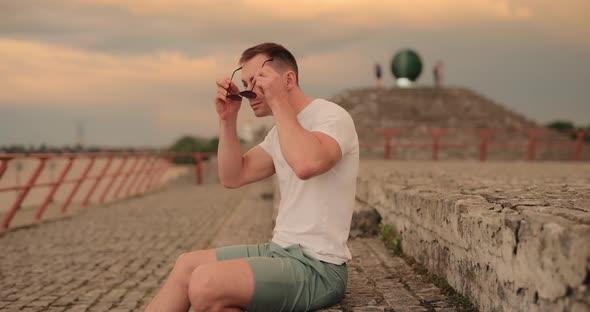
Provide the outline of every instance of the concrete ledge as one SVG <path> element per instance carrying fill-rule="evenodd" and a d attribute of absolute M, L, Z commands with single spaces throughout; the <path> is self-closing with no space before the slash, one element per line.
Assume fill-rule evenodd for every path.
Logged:
<path fill-rule="evenodd" d="M 433 273 L 445 277 L 450 285 L 476 303 L 482 311 L 589 311 L 590 305 L 590 164 L 505 162 L 501 163 L 457 162 L 408 162 L 364 161 L 361 165 L 356 198 L 362 203 L 377 210 L 385 223 L 393 225 L 402 236 L 403 251 L 425 265 Z"/>

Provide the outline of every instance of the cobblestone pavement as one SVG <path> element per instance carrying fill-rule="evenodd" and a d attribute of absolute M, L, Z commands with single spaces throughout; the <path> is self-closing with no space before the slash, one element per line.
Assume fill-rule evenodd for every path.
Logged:
<path fill-rule="evenodd" d="M 188 185 L 103 207 L 94 207 L 71 218 L 5 233 L 0 238 L 0 311 L 137 311 L 151 299 L 170 271 L 177 257 L 183 252 L 207 247 L 245 194 L 246 190 L 225 190 L 217 185 Z"/>
<path fill-rule="evenodd" d="M 415 273 L 413 269 L 401 258 L 393 255 L 378 238 L 359 238 L 349 240 L 349 246 L 353 255 L 353 259 L 349 264 L 348 272 L 349 276 L 348 287 L 345 298 L 339 305 L 323 311 L 328 312 L 361 311 L 365 312 L 390 311 L 456 311 L 456 303 L 442 293 L 438 287 L 426 281 L 424 277 Z"/>
<path fill-rule="evenodd" d="M 164 281 L 178 256 L 186 251 L 240 243 L 257 243 L 269 240 L 272 227 L 272 202 L 269 198 L 270 183 L 268 181 L 236 190 L 227 190 L 218 185 L 181 186 L 109 206 L 95 207 L 70 218 L 7 232 L 0 236 L 0 311 L 117 311 L 143 311 Z M 354 259 L 349 266 L 349 287 L 343 303 L 324 311 L 452 311 L 453 303 L 441 294 L 439 289 L 423 281 L 401 258 L 393 257 L 375 237 L 350 240 Z"/>

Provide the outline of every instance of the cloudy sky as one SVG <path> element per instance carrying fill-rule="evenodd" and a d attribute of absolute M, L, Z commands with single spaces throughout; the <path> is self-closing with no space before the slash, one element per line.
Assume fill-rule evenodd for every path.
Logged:
<path fill-rule="evenodd" d="M 218 122 L 212 101 L 216 79 L 231 74 L 243 49 L 262 42 L 278 42 L 290 49 L 299 61 L 301 85 L 308 96 L 328 98 L 345 89 L 373 86 L 373 64 L 378 61 L 386 68 L 385 85 L 394 85 L 388 66 L 395 50 L 411 47 L 419 51 L 425 66 L 419 84 L 432 84 L 431 68 L 437 59 L 444 60 L 446 84 L 471 88 L 541 123 L 557 119 L 571 120 L 580 125 L 590 125 L 590 100 L 588 95 L 590 65 L 590 0 L 415 0 L 359 1 L 337 0 L 191 0 L 0 0 L 0 144 L 73 144 L 76 138 L 76 129 L 83 125 L 85 143 L 95 145 L 166 146 L 182 134 L 215 135 Z M 243 104 L 239 122 L 255 126 L 273 119 L 256 120 L 249 108 Z"/>

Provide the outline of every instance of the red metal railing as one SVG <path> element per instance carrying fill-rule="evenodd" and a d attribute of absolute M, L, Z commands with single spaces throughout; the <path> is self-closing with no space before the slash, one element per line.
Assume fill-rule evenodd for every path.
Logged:
<path fill-rule="evenodd" d="M 490 147 L 501 148 L 506 151 L 521 149 L 525 151 L 525 159 L 530 161 L 534 160 L 540 146 L 561 149 L 561 153 L 565 155 L 569 154 L 569 160 L 581 160 L 586 138 L 590 136 L 590 131 L 568 131 L 558 132 L 554 130 L 545 128 L 532 128 L 519 131 L 511 130 L 486 128 L 482 129 L 463 129 L 441 128 L 422 129 L 387 128 L 383 129 L 359 129 L 360 146 L 366 148 L 382 148 L 384 159 L 392 159 L 392 150 L 396 148 L 413 149 L 431 149 L 431 160 L 438 160 L 441 149 L 457 149 L 476 148 L 480 160 L 485 162 L 489 155 Z M 441 138 L 458 138 L 463 139 L 459 141 L 443 142 Z M 377 137 L 378 141 L 367 141 L 366 138 Z M 540 141 L 544 138 L 553 138 L 553 141 Z M 575 136 L 575 140 L 570 139 L 570 135 Z"/>
<path fill-rule="evenodd" d="M 160 185 L 165 174 L 171 166 L 172 160 L 176 157 L 191 157 L 195 160 L 194 165 L 196 169 L 196 184 L 203 184 L 204 159 L 213 155 L 209 153 L 69 153 L 65 154 L 0 154 L 0 194 L 12 191 L 18 192 L 16 198 L 12 203 L 3 218 L 0 230 L 8 228 L 15 215 L 33 188 L 49 188 L 47 193 L 37 209 L 34 218 L 39 221 L 60 188 L 66 184 L 72 184 L 72 188 L 67 193 L 59 211 L 64 214 L 80 190 L 83 183 L 90 182 L 89 187 L 81 198 L 81 207 L 87 207 L 98 189 L 102 186 L 102 191 L 96 202 L 102 204 L 109 199 L 114 200 L 148 192 L 154 189 Z M 12 162 L 26 160 L 36 162 L 35 167 L 25 183 L 21 185 L 15 185 L 1 186 L 4 184 L 2 178 Z M 49 161 L 65 161 L 57 178 L 47 182 L 38 182 Z M 73 166 L 85 159 L 85 165 L 78 177 L 71 177 Z M 109 172 L 115 162 L 120 162 L 114 172 Z M 92 170 L 98 168 L 98 174 L 91 175 Z"/>
<path fill-rule="evenodd" d="M 67 183 L 73 186 L 66 193 L 60 212 L 64 214 L 86 181 L 91 183 L 81 198 L 81 207 L 87 207 L 95 194 L 101 193 L 96 200 L 97 204 L 151 191 L 161 184 L 162 179 L 171 166 L 171 160 L 176 157 L 193 157 L 195 161 L 196 179 L 197 184 L 203 183 L 203 159 L 211 154 L 195 153 L 83 153 L 79 154 L 0 154 L 0 194 L 12 191 L 18 192 L 16 197 L 5 214 L 0 226 L 0 230 L 6 229 L 32 189 L 49 188 L 37 209 L 34 218 L 40 220 L 60 188 Z M 430 150 L 432 160 L 438 160 L 441 150 L 462 149 L 472 148 L 479 156 L 479 161 L 487 161 L 491 147 L 524 151 L 524 158 L 531 161 L 535 159 L 540 146 L 558 147 L 564 155 L 570 153 L 569 159 L 581 161 L 586 137 L 590 136 L 589 131 L 570 131 L 563 133 L 544 128 L 537 128 L 518 131 L 510 131 L 503 129 L 423 129 L 419 130 L 413 129 L 387 128 L 389 129 L 361 129 L 358 134 L 362 138 L 379 138 L 378 142 L 361 141 L 361 147 L 382 148 L 384 159 L 392 159 L 393 149 L 415 149 Z M 2 179 L 9 167 L 9 163 L 23 159 L 32 159 L 37 161 L 26 183 L 3 186 Z M 57 159 L 66 161 L 57 178 L 47 182 L 38 182 L 48 162 Z M 82 159 L 87 160 L 78 177 L 68 177 L 77 162 Z M 542 141 L 548 137 L 559 138 L 554 142 Z M 449 142 L 445 141 L 446 138 L 458 138 L 462 139 Z M 98 174 L 91 174 L 94 168 L 98 168 Z M 570 140 L 569 135 L 575 135 L 575 140 Z"/>

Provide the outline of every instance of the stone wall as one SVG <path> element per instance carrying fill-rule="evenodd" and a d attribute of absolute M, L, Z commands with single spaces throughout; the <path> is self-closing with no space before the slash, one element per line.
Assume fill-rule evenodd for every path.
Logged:
<path fill-rule="evenodd" d="M 589 311 L 590 304 L 590 164 L 506 162 L 413 162 L 363 161 L 358 180 L 357 200 L 377 210 L 385 223 L 393 225 L 401 235 L 403 251 L 425 265 L 430 271 L 445 278 L 456 290 L 467 296 L 484 311 Z"/>

